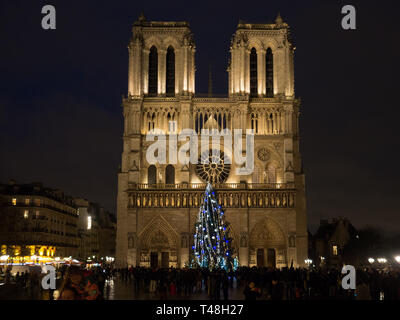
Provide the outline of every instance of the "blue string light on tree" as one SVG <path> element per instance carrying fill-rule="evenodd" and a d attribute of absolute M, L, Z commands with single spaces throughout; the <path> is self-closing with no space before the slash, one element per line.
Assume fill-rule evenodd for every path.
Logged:
<path fill-rule="evenodd" d="M 194 244 L 193 248 L 194 252 L 194 262 L 198 266 L 210 269 L 218 269 L 222 268 L 226 270 L 236 269 L 238 265 L 237 258 L 233 257 L 228 225 L 223 219 L 224 213 L 217 200 L 216 194 L 210 183 L 208 183 L 206 189 L 203 201 L 200 207 L 196 225 L 196 233 L 194 236 Z"/>

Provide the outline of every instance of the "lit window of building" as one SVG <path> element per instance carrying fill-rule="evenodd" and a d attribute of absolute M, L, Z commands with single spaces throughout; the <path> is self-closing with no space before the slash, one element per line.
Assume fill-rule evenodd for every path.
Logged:
<path fill-rule="evenodd" d="M 28 210 L 24 210 L 24 219 L 27 219 L 29 217 L 29 213 Z"/>
<path fill-rule="evenodd" d="M 91 216 L 88 216 L 88 220 L 87 229 L 90 230 L 92 226 L 92 220 Z"/>
<path fill-rule="evenodd" d="M 334 256 L 338 255 L 338 250 L 336 245 L 335 244 L 332 248 L 333 252 L 333 255 L 336 255 Z"/>
<path fill-rule="evenodd" d="M 28 198 L 25 199 L 25 204 L 28 205 L 30 204 L 30 199 Z"/>
<path fill-rule="evenodd" d="M 36 219 L 39 218 L 39 209 L 38 211 L 37 209 L 35 213 Z"/>
<path fill-rule="evenodd" d="M 15 206 L 16 206 L 17 202 L 17 199 L 16 198 L 12 198 L 12 205 Z"/>

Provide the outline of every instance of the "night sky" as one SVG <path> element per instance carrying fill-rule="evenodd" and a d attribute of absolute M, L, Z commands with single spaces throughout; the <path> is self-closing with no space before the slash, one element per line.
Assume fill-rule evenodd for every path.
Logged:
<path fill-rule="evenodd" d="M 309 227 L 313 230 L 321 218 L 348 217 L 356 227 L 372 225 L 388 231 L 400 231 L 399 190 L 399 87 L 399 6 L 396 2 L 336 1 L 164 1 L 33 1 L 1 0 L 0 8 L 0 181 L 4 183 L 12 178 L 21 183 L 42 182 L 46 186 L 63 190 L 67 194 L 86 198 L 116 212 L 117 174 L 121 156 L 123 127 L 121 96 L 127 93 L 128 44 L 133 23 L 142 10 L 149 21 L 189 21 L 196 45 L 196 92 L 205 93 L 208 87 L 208 65 L 212 64 L 214 93 L 227 93 L 227 68 L 230 40 L 240 19 L 250 22 L 273 22 L 278 12 L 290 26 L 296 47 L 295 60 L 295 94 L 302 99 L 300 127 L 301 146 L 306 182 Z M 357 30 L 341 30 L 341 7 L 346 4 L 354 4 L 357 11 Z M 57 30 L 41 29 L 41 7 L 47 4 L 55 5 L 57 12 Z"/>

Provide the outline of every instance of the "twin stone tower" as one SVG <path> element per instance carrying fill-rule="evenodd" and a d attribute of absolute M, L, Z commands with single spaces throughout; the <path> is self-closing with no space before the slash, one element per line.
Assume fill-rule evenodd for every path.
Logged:
<path fill-rule="evenodd" d="M 230 225 L 234 249 L 241 266 L 304 267 L 307 256 L 307 229 L 305 183 L 299 148 L 299 100 L 294 97 L 294 47 L 291 41 L 289 27 L 279 15 L 273 24 L 255 24 L 239 22 L 231 42 L 228 69 L 229 91 L 226 97 L 199 97 L 195 92 L 195 44 L 188 22 L 165 22 L 147 21 L 142 14 L 133 26 L 133 35 L 129 43 L 128 94 L 122 101 L 124 122 L 122 164 L 118 175 L 116 263 L 118 267 L 134 266 L 157 267 L 183 267 L 188 264 L 192 249 L 195 224 L 207 181 L 211 182 L 216 191 L 219 203 L 224 208 L 226 220 Z M 232 150 L 225 150 L 223 138 L 220 143 L 220 153 L 216 163 L 148 163 L 145 152 L 153 142 L 147 141 L 146 135 L 154 129 L 162 130 L 166 137 L 166 156 L 169 160 L 169 138 L 179 134 L 187 128 L 200 135 L 202 129 L 228 130 L 242 129 L 244 152 L 254 152 L 254 169 L 251 174 L 242 175 L 235 174 L 239 165 L 234 161 L 226 161 L 226 155 L 232 155 Z M 254 150 L 246 150 L 246 128 L 254 131 Z M 198 144 L 199 159 L 204 157 Z M 187 141 L 177 141 L 178 148 Z M 210 138 L 209 147 L 211 156 L 212 143 Z"/>

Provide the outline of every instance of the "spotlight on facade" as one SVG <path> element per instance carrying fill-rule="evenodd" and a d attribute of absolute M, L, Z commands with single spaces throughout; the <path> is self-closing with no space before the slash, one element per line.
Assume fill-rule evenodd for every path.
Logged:
<path fill-rule="evenodd" d="M 368 262 L 372 264 L 373 263 L 375 262 L 375 259 L 371 258 L 370 259 L 369 257 Z"/>
<path fill-rule="evenodd" d="M 395 259 L 399 264 L 400 262 L 400 256 L 396 256 Z"/>

